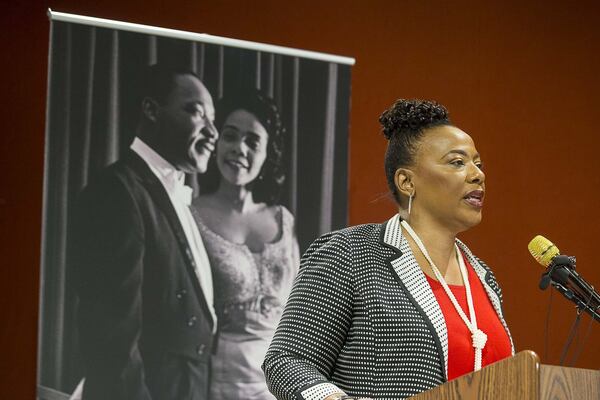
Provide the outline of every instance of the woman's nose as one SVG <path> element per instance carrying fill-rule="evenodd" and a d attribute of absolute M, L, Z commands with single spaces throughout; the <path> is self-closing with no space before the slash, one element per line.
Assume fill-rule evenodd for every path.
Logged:
<path fill-rule="evenodd" d="M 480 167 L 475 164 L 472 164 L 472 166 L 469 177 L 469 181 L 473 183 L 483 183 L 485 180 L 485 174 Z"/>
<path fill-rule="evenodd" d="M 244 141 L 242 140 L 236 140 L 232 145 L 232 150 L 238 154 L 246 156 L 247 154 L 248 148 Z"/>

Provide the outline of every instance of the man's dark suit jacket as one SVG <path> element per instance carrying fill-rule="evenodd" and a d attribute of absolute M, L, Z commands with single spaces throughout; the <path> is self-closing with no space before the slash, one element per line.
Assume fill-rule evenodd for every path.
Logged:
<path fill-rule="evenodd" d="M 83 191 L 75 210 L 72 241 L 72 270 L 79 298 L 78 321 L 81 348 L 85 365 L 84 400 L 202 400 L 207 398 L 209 362 L 213 343 L 213 322 L 194 270 L 194 259 L 180 222 L 165 189 L 143 160 L 132 150 L 123 159 L 108 167 Z"/>

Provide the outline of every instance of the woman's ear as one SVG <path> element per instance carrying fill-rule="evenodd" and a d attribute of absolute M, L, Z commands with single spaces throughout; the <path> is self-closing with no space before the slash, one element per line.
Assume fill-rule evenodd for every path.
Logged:
<path fill-rule="evenodd" d="M 158 111 L 159 106 L 157 102 L 153 98 L 149 97 L 145 97 L 142 101 L 142 112 L 145 117 L 149 120 L 156 123 Z"/>
<path fill-rule="evenodd" d="M 398 192 L 408 197 L 414 194 L 414 185 L 412 180 L 413 176 L 413 172 L 411 170 L 404 168 L 398 168 L 395 173 L 394 181 Z"/>

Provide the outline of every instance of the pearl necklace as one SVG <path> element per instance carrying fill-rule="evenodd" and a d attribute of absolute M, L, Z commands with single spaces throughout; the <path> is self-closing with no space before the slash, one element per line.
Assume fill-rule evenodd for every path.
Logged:
<path fill-rule="evenodd" d="M 424 245 L 416 233 L 406 221 L 402 220 L 401 225 L 412 238 L 423 255 L 429 264 L 436 278 L 442 286 L 463 321 L 471 333 L 472 340 L 472 344 L 475 349 L 475 355 L 474 370 L 477 371 L 481 369 L 482 357 L 482 350 L 485 346 L 487 339 L 487 335 L 477 327 L 477 323 L 467 271 L 463 258 L 460 254 L 458 246 L 454 244 L 456 255 L 460 271 L 464 284 L 470 317 L 470 321 L 467 317 L 440 272 L 431 259 Z"/>

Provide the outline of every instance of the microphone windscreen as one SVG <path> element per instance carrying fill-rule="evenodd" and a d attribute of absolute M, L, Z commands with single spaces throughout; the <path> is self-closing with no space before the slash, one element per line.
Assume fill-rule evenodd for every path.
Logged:
<path fill-rule="evenodd" d="M 528 249 L 531 254 L 539 263 L 545 267 L 549 266 L 553 258 L 560 253 L 559 249 L 550 241 L 541 235 L 538 235 L 532 239 L 528 245 Z"/>

